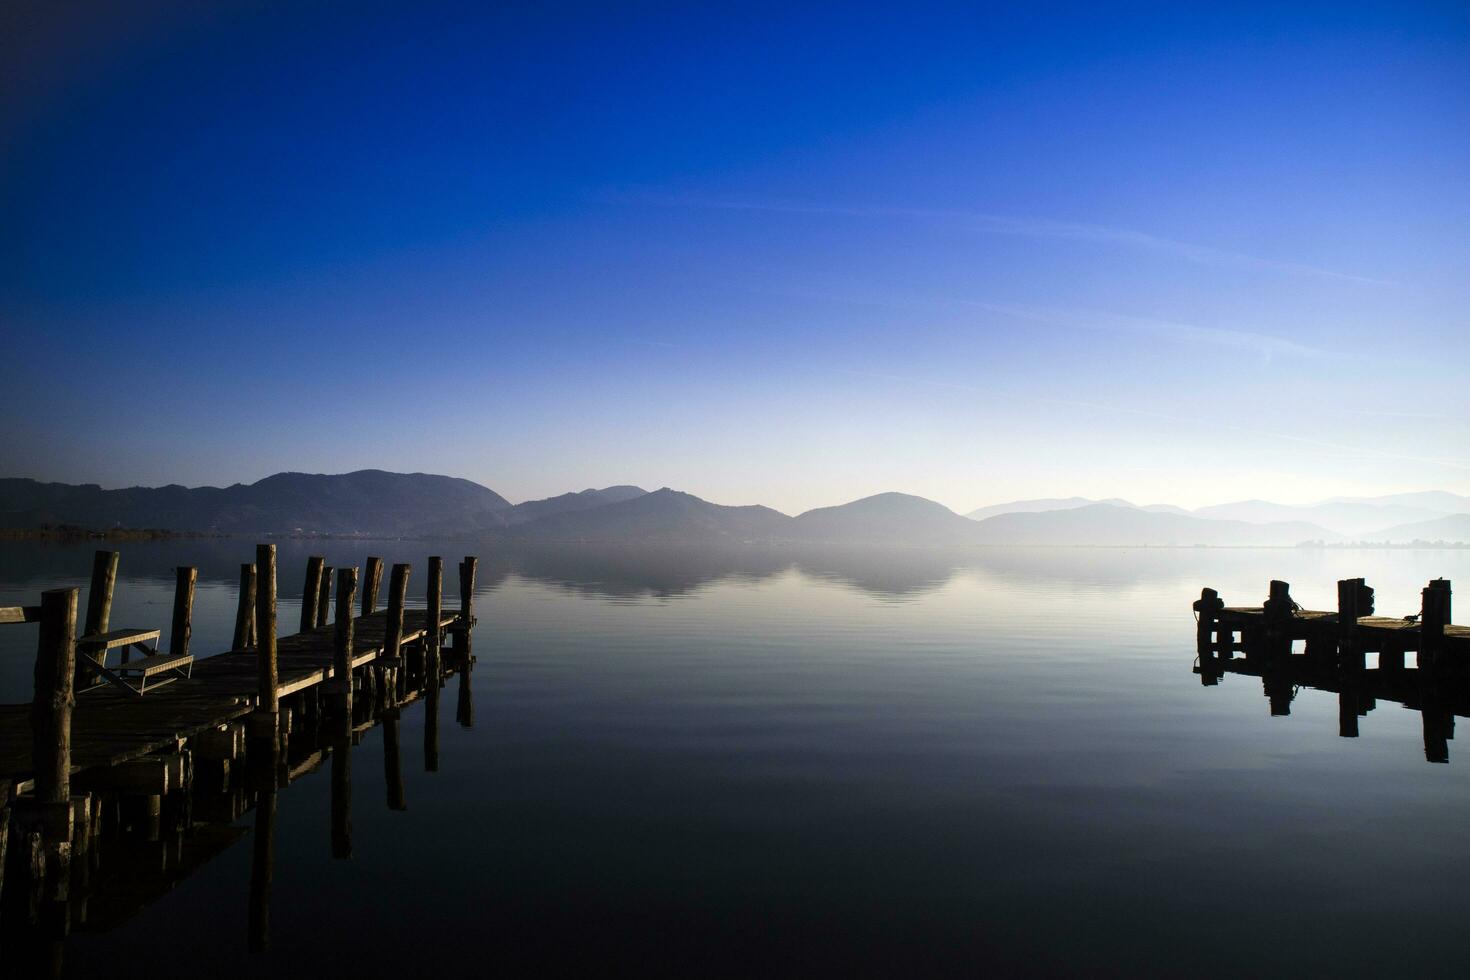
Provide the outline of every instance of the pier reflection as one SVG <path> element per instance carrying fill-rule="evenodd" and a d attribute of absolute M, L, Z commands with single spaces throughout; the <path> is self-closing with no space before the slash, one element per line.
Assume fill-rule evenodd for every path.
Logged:
<path fill-rule="evenodd" d="M 1205 687 L 1218 686 L 1227 674 L 1258 678 L 1271 716 L 1289 716 L 1295 699 L 1303 688 L 1336 694 L 1338 704 L 1338 734 L 1347 739 L 1360 737 L 1360 722 L 1382 703 L 1396 704 L 1421 714 L 1425 761 L 1448 764 L 1456 717 L 1470 717 L 1470 632 L 1449 624 L 1450 582 L 1434 579 L 1423 591 L 1421 613 L 1396 619 L 1374 615 L 1375 592 L 1360 579 L 1339 581 L 1339 608 L 1335 613 L 1304 610 L 1291 600 L 1288 583 L 1273 581 L 1263 606 L 1227 608 L 1214 590 L 1205 589 L 1194 607 L 1199 618 L 1194 670 Z M 1414 667 L 1406 666 L 1406 652 L 1414 652 Z"/>

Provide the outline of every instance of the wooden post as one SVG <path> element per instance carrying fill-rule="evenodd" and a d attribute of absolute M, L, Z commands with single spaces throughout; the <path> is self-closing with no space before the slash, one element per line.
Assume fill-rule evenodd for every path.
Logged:
<path fill-rule="evenodd" d="M 1271 580 L 1269 588 L 1269 596 L 1263 605 L 1263 618 L 1265 627 L 1264 650 L 1267 656 L 1280 656 L 1289 654 L 1291 643 L 1291 624 L 1296 608 L 1296 604 L 1289 595 L 1289 584 L 1279 580 Z"/>
<path fill-rule="evenodd" d="M 443 564 L 441 556 L 430 556 L 428 560 L 428 571 L 425 631 L 423 645 L 425 658 L 424 669 L 429 682 L 437 689 L 440 676 L 440 659 L 442 640 L 440 621 L 442 617 L 442 598 Z"/>
<path fill-rule="evenodd" d="M 1360 604 L 1365 586 L 1363 579 L 1338 580 L 1337 587 L 1338 665 L 1345 670 L 1362 670 L 1365 664 L 1363 651 L 1360 643 L 1357 622 L 1359 617 L 1366 614 L 1361 611 Z M 1352 725 L 1354 738 L 1356 736 L 1356 714 L 1354 713 Z"/>
<path fill-rule="evenodd" d="M 404 609 L 411 564 L 394 564 L 391 575 L 384 648 L 384 659 L 394 660 L 400 656 L 404 617 Z"/>
<path fill-rule="evenodd" d="M 1217 591 L 1211 588 L 1202 588 L 1200 598 L 1192 605 L 1197 615 L 1197 652 L 1204 655 L 1212 648 L 1220 611 L 1224 608 L 1224 601 L 1220 599 Z"/>
<path fill-rule="evenodd" d="M 234 635 L 231 650 L 245 650 L 254 646 L 255 633 L 254 629 L 256 596 L 256 572 L 254 563 L 245 563 L 240 565 L 240 582 Z"/>
<path fill-rule="evenodd" d="M 317 610 L 325 560 L 324 556 L 317 555 L 308 557 L 301 601 L 300 632 L 307 632 L 315 627 Z"/>
<path fill-rule="evenodd" d="M 1420 621 L 1420 666 L 1438 666 L 1446 626 L 1450 623 L 1451 607 L 1451 582 L 1445 578 L 1431 581 L 1421 593 L 1422 599 Z"/>
<path fill-rule="evenodd" d="M 188 654 L 192 629 L 192 610 L 197 580 L 197 568 L 182 566 L 176 569 L 176 584 L 171 631 L 168 651 L 171 656 L 183 656 Z"/>
<path fill-rule="evenodd" d="M 92 635 L 104 633 L 108 630 L 111 608 L 119 561 L 119 553 L 115 551 L 97 551 L 94 556 L 94 563 L 89 587 L 87 609 L 82 635 Z M 76 687 L 83 688 L 91 685 L 96 679 L 94 672 L 87 668 L 84 663 L 79 662 Z"/>
<path fill-rule="evenodd" d="M 364 572 L 361 609 L 364 616 L 373 614 L 376 610 L 383 569 L 383 558 L 374 556 L 369 556 L 366 561 Z"/>
<path fill-rule="evenodd" d="M 75 628 L 79 590 L 71 588 L 44 591 L 42 595 L 38 650 L 34 670 L 34 691 L 30 716 L 32 732 L 32 759 L 35 772 L 35 797 L 42 804 L 67 804 L 70 798 L 71 734 L 75 664 Z"/>
<path fill-rule="evenodd" d="M 338 571 L 332 697 L 334 710 L 338 718 L 343 720 L 346 728 L 350 731 L 352 714 L 352 664 L 354 637 L 354 625 L 353 610 L 357 577 L 357 568 L 343 568 Z"/>
<path fill-rule="evenodd" d="M 258 660 L 258 693 L 257 712 L 271 717 L 259 724 L 274 724 L 279 709 L 276 637 L 276 548 L 274 544 L 257 545 L 257 579 L 256 627 Z"/>
<path fill-rule="evenodd" d="M 467 671 L 471 660 L 471 631 L 474 625 L 473 602 L 477 562 L 477 557 L 467 555 L 459 564 L 460 620 L 452 636 L 456 666 L 460 671 Z"/>
<path fill-rule="evenodd" d="M 327 625 L 331 595 L 332 576 L 334 569 L 330 566 L 325 566 L 321 577 L 316 607 L 315 626 L 319 628 Z M 349 606 L 349 616 L 351 611 Z"/>
<path fill-rule="evenodd" d="M 1396 638 L 1387 637 L 1382 642 L 1382 646 L 1379 655 L 1378 665 L 1379 669 L 1384 671 L 1401 670 L 1405 667 L 1404 647 L 1402 641 Z"/>

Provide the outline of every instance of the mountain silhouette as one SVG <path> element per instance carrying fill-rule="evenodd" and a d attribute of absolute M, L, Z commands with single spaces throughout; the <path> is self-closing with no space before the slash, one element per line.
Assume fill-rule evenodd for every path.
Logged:
<path fill-rule="evenodd" d="M 619 485 L 600 489 L 588 489 L 547 498 L 523 502 L 500 512 L 507 525 L 520 524 L 555 514 L 588 510 L 608 504 L 622 502 L 643 496 L 648 492 L 636 486 Z"/>
<path fill-rule="evenodd" d="M 1304 522 L 1257 524 L 1224 520 L 1213 520 L 1099 503 L 1077 508 L 1036 513 L 1008 513 L 976 522 L 978 543 L 1017 545 L 1128 545 L 1173 546 L 1207 545 L 1222 546 L 1270 545 L 1291 546 L 1310 540 L 1335 541 L 1341 536 L 1319 526 Z"/>
<path fill-rule="evenodd" d="M 977 524 L 932 500 L 903 493 L 889 492 L 860 499 L 846 504 L 807 511 L 794 519 L 790 531 L 791 537 L 805 541 L 844 543 L 849 542 L 926 545 L 944 545 L 968 543 L 975 540 Z"/>
<path fill-rule="evenodd" d="M 781 540 L 793 519 L 764 506 L 727 506 L 710 503 L 695 496 L 666 487 L 634 498 L 577 511 L 563 511 L 510 527 L 505 533 L 512 539 L 553 542 L 622 542 L 635 541 L 658 542 L 732 543 Z"/>
<path fill-rule="evenodd" d="M 399 474 L 376 469 L 335 475 L 280 473 L 251 484 L 237 484 L 224 488 L 171 486 L 106 490 L 96 485 L 68 485 L 17 478 L 0 478 L 0 526 L 17 527 L 68 524 L 97 529 L 120 527 L 244 533 L 299 531 L 338 534 L 407 534 L 420 532 L 431 523 L 469 531 L 500 526 L 498 514 L 512 505 L 497 493 L 469 480 L 423 473 Z"/>
<path fill-rule="evenodd" d="M 1358 535 L 1353 538 L 1373 543 L 1405 544 L 1418 541 L 1427 542 L 1470 543 L 1470 514 L 1453 514 L 1425 521 L 1408 523 Z"/>

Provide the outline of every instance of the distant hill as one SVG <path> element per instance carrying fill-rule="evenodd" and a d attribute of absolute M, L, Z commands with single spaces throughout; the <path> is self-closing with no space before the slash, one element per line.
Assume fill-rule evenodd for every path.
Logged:
<path fill-rule="evenodd" d="M 1435 490 L 1392 494 L 1373 497 L 1334 497 L 1322 502 L 1331 504 L 1338 503 L 1373 504 L 1383 506 L 1393 505 L 1417 508 L 1442 514 L 1463 513 L 1470 513 L 1470 496 Z"/>
<path fill-rule="evenodd" d="M 1081 497 L 1045 498 L 1015 501 L 991 505 L 974 510 L 964 516 L 974 520 L 980 520 L 1006 513 L 1036 513 L 1079 508 L 1095 504 L 1104 504 L 1138 509 L 1151 512 L 1164 513 L 1187 514 L 1185 509 L 1167 504 L 1135 505 L 1121 498 L 1110 498 L 1099 500 Z"/>
<path fill-rule="evenodd" d="M 647 491 L 635 486 L 624 485 L 564 494 L 548 498 L 520 503 L 500 512 L 501 516 L 507 525 L 520 524 L 555 514 L 588 510 L 608 504 L 622 502 L 646 495 Z"/>
<path fill-rule="evenodd" d="M 1350 535 L 1397 524 L 1434 519 L 1443 513 L 1416 506 L 1367 500 L 1327 502 L 1306 506 L 1289 506 L 1261 500 L 1249 500 L 1199 508 L 1192 512 L 1194 516 L 1209 519 L 1238 520 L 1256 523 L 1291 521 L 1304 521 L 1318 524 L 1343 534 Z"/>
<path fill-rule="evenodd" d="M 1406 544 L 1418 541 L 1425 542 L 1470 543 L 1470 514 L 1453 514 L 1430 520 L 1399 525 L 1360 535 L 1354 538 L 1372 543 Z"/>
<path fill-rule="evenodd" d="M 556 513 L 507 528 L 506 535 L 514 540 L 554 542 L 655 542 L 728 543 L 781 540 L 793 519 L 764 506 L 722 506 L 666 487 L 634 498 L 586 509 Z"/>
<path fill-rule="evenodd" d="M 0 478 L 0 526 L 13 527 L 70 524 L 97 529 L 120 527 L 239 533 L 300 531 L 339 534 L 413 534 L 431 524 L 450 525 L 463 532 L 501 526 L 500 513 L 512 505 L 494 491 L 467 480 L 423 473 L 399 474 L 376 470 L 363 470 L 339 475 L 280 473 L 251 484 L 236 484 L 225 488 L 173 486 L 104 490 L 97 485 L 68 485 L 17 478 Z"/>
<path fill-rule="evenodd" d="M 1255 524 L 1236 521 L 1214 520 L 1105 504 L 1094 504 L 1083 507 L 1034 513 L 1014 513 L 998 515 L 978 522 L 978 541 L 989 545 L 1105 545 L 1192 546 L 1296 545 L 1309 540 L 1336 541 L 1340 536 L 1319 526 L 1302 522 Z"/>
<path fill-rule="evenodd" d="M 975 539 L 976 523 L 931 500 L 907 494 L 889 492 L 872 496 L 838 506 L 821 508 L 805 512 L 794 519 L 789 532 L 792 537 L 806 541 L 838 543 L 852 542 L 919 545 L 970 543 Z"/>
<path fill-rule="evenodd" d="M 1139 507 L 1120 499 L 1098 502 L 1079 497 L 1036 499 L 995 505 L 961 516 L 931 500 L 903 493 L 882 493 L 837 506 L 818 508 L 793 518 L 763 506 L 724 507 L 666 487 L 652 493 L 624 484 L 511 505 L 504 497 L 475 482 L 440 475 L 363 470 L 339 475 L 281 473 L 247 485 L 189 488 L 178 486 L 105 490 L 96 485 L 73 485 L 0 477 L 0 529 L 68 525 L 95 530 L 142 529 L 234 534 L 303 533 L 433 537 L 484 534 L 521 542 L 686 543 L 696 544 L 770 542 L 825 546 L 908 545 L 920 546 L 981 545 L 1295 545 L 1303 543 L 1470 541 L 1470 513 L 1429 512 L 1427 508 L 1470 507 L 1470 499 L 1440 490 L 1375 498 L 1338 498 L 1302 508 L 1255 500 L 1206 507 L 1190 513 L 1163 503 Z"/>
<path fill-rule="evenodd" d="M 968 519 L 979 520 L 1005 513 L 1034 513 L 1077 508 L 1100 502 L 1122 505 L 1126 505 L 1125 501 L 1118 499 L 1100 501 L 1075 496 L 1066 498 L 1043 498 L 1014 501 L 990 505 L 976 509 L 965 515 Z"/>

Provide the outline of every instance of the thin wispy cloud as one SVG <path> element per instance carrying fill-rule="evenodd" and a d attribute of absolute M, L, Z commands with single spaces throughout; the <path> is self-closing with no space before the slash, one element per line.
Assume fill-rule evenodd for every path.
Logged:
<path fill-rule="evenodd" d="M 1173 239 L 1137 230 L 1036 217 L 1006 215 L 966 210 L 858 206 L 795 202 L 745 201 L 686 195 L 654 194 L 616 194 L 608 197 L 616 202 L 696 209 L 919 220 L 939 220 L 962 223 L 981 232 L 1038 239 L 1080 241 L 1155 252 L 1201 264 L 1230 266 L 1379 286 L 1399 285 L 1393 281 L 1300 263 L 1269 258 L 1218 247 Z"/>
<path fill-rule="evenodd" d="M 963 300 L 955 300 L 960 304 L 1005 315 L 1072 329 L 1099 329 L 1143 334 L 1167 341 L 1189 345 L 1207 345 L 1254 353 L 1268 360 L 1278 356 L 1309 358 L 1339 357 L 1343 355 L 1271 335 L 1229 328 L 1209 327 L 1186 323 L 1102 312 L 1044 308 Z"/>

